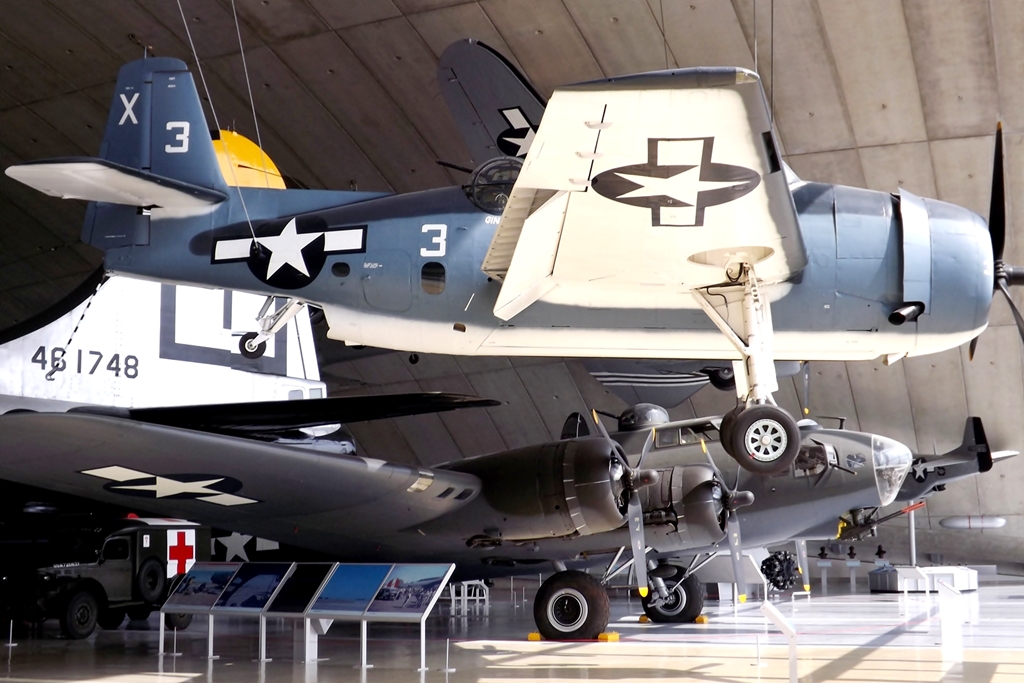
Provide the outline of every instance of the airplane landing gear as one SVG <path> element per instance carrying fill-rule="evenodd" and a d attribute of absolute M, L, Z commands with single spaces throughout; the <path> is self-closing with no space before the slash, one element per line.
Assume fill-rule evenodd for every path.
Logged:
<path fill-rule="evenodd" d="M 705 595 L 704 587 L 693 573 L 680 581 L 685 571 L 680 567 L 674 577 L 665 579 L 668 589 L 668 598 L 661 600 L 655 600 L 653 593 L 641 599 L 642 605 L 645 613 L 652 622 L 659 623 L 693 623 L 703 610 Z"/>
<path fill-rule="evenodd" d="M 533 613 L 540 634 L 547 640 L 593 640 L 607 628 L 609 617 L 609 600 L 606 590 L 597 579 L 584 572 L 575 570 L 564 570 L 556 573 L 543 583 L 535 599 Z"/>
<path fill-rule="evenodd" d="M 800 434 L 795 419 L 786 411 L 775 404 L 772 394 L 778 389 L 772 346 L 773 329 L 769 301 L 761 294 L 752 264 L 742 263 L 737 266 L 735 282 L 743 285 L 742 328 L 738 334 L 702 291 L 694 290 L 694 297 L 703 310 L 743 356 L 743 360 L 733 362 L 736 391 L 741 403 L 723 418 L 720 427 L 721 440 L 724 448 L 744 469 L 762 475 L 778 474 L 790 468 L 800 449 Z"/>
<path fill-rule="evenodd" d="M 279 331 L 305 306 L 305 302 L 295 299 L 288 299 L 284 306 L 272 312 L 269 311 L 277 297 L 268 296 L 257 317 L 261 332 L 248 332 L 241 337 L 239 343 L 239 350 L 242 356 L 248 359 L 257 359 L 263 356 L 266 350 L 266 342 Z"/>

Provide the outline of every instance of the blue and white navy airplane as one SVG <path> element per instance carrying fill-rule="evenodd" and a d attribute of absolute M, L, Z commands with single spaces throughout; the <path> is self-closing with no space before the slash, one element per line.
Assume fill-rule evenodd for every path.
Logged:
<path fill-rule="evenodd" d="M 500 156 L 477 167 L 466 185 L 400 195 L 230 186 L 221 171 L 192 76 L 179 59 L 152 58 L 126 64 L 120 72 L 99 157 L 39 161 L 9 167 L 7 175 L 53 196 L 89 200 L 82 239 L 104 251 L 107 271 L 168 282 L 220 287 L 267 295 L 259 331 L 242 338 L 242 353 L 259 357 L 266 339 L 305 304 L 323 309 L 334 340 L 406 351 L 454 354 L 710 360 L 732 362 L 740 404 L 722 421 L 723 443 L 744 468 L 769 475 L 791 467 L 801 440 L 794 418 L 775 404 L 776 361 L 854 361 L 935 353 L 972 341 L 986 328 L 993 291 L 1024 281 L 1024 271 L 1001 264 L 1004 236 L 1001 135 L 997 147 L 990 223 L 965 208 L 900 191 L 894 194 L 799 180 L 782 164 L 758 74 L 741 68 L 680 69 L 599 80 L 555 89 L 534 133 L 530 113 L 514 102 L 477 115 L 501 115 L 509 130 L 497 142 L 502 153 L 527 151 L 524 159 Z M 463 84 L 490 76 L 474 62 L 444 61 L 448 81 Z M 496 91 L 468 102 L 497 101 Z"/>

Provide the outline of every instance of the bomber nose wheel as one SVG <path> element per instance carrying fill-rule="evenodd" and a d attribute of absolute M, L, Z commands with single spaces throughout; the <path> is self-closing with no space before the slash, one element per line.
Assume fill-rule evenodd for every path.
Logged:
<path fill-rule="evenodd" d="M 771 475 L 783 472 L 793 464 L 799 451 L 801 437 L 797 424 L 788 412 L 776 406 L 768 404 L 757 404 L 730 415 L 730 421 L 723 420 L 722 443 L 726 450 L 744 469 L 762 475 Z"/>
<path fill-rule="evenodd" d="M 609 601 L 606 591 L 597 579 L 582 571 L 568 570 L 557 573 L 544 582 L 537 594 L 534 604 L 534 618 L 539 631 L 544 638 L 550 640 L 594 640 L 607 627 L 609 616 Z"/>
<path fill-rule="evenodd" d="M 652 591 L 649 595 L 640 600 L 645 613 L 652 622 L 659 623 L 693 623 L 703 610 L 705 595 L 704 587 L 694 574 L 680 582 L 679 577 L 682 573 L 681 569 L 674 578 L 664 580 L 669 589 L 668 599 L 660 602 L 655 600 L 656 593 Z"/>

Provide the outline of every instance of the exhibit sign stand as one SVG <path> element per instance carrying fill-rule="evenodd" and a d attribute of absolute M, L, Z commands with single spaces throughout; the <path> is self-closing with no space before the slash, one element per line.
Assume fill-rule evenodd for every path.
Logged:
<path fill-rule="evenodd" d="M 856 588 L 857 570 L 861 565 L 861 561 L 853 559 L 845 562 L 850 571 L 850 590 L 851 594 L 856 593 Z"/>
<path fill-rule="evenodd" d="M 208 619 L 207 657 L 213 660 L 214 615 L 227 614 L 256 616 L 259 624 L 259 662 L 272 661 L 267 655 L 267 617 L 301 619 L 301 651 L 298 630 L 296 636 L 296 656 L 309 665 L 318 661 L 318 637 L 325 634 L 335 620 L 360 622 L 360 669 L 364 671 L 372 666 L 367 662 L 367 627 L 370 622 L 420 623 L 421 670 L 426 670 L 425 622 L 455 570 L 455 564 L 394 564 L 286 563 L 196 563 L 179 583 L 161 608 L 161 613 L 206 614 Z M 161 618 L 159 655 L 164 656 L 164 622 Z"/>
<path fill-rule="evenodd" d="M 820 570 L 821 577 L 820 575 L 822 593 L 827 595 L 828 589 L 828 571 L 832 566 L 832 560 L 817 560 L 817 566 Z"/>
<path fill-rule="evenodd" d="M 789 679 L 790 683 L 798 683 L 798 663 L 796 646 L 797 642 L 795 629 L 791 622 L 785 618 L 777 608 L 771 602 L 765 601 L 761 605 L 760 610 L 787 638 L 789 646 Z"/>

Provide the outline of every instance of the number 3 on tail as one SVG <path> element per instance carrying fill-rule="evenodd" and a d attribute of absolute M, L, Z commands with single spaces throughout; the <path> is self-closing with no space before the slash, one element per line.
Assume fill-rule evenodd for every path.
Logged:
<path fill-rule="evenodd" d="M 166 130 L 170 131 L 178 130 L 182 131 L 173 137 L 180 144 L 174 145 L 165 145 L 165 153 L 185 153 L 188 151 L 189 141 L 190 123 L 187 121 L 169 121 L 166 125 Z"/>

